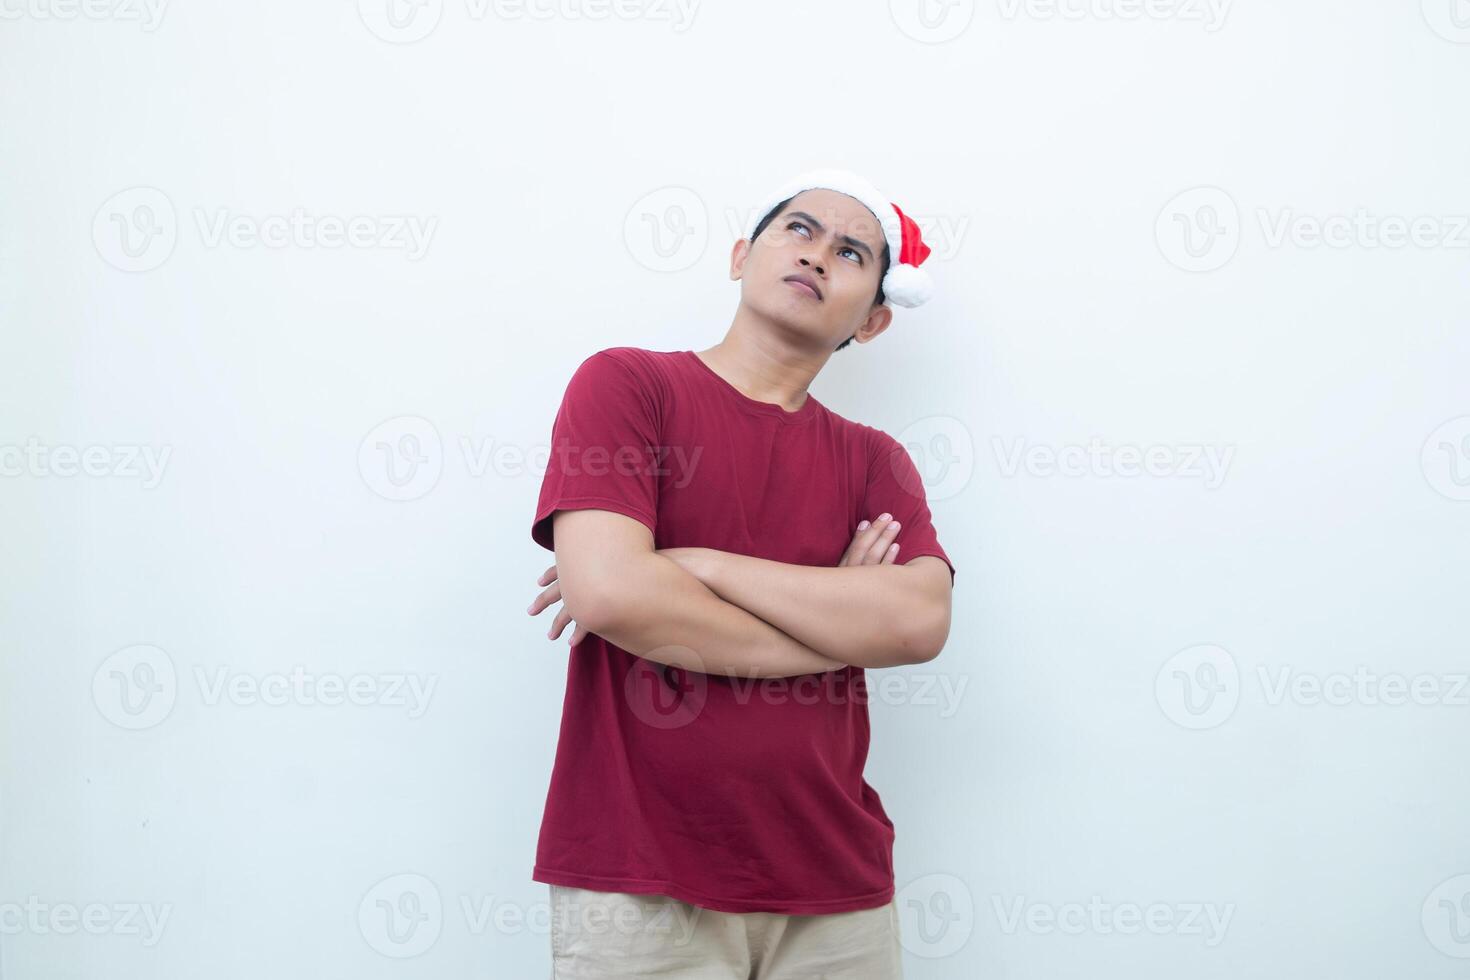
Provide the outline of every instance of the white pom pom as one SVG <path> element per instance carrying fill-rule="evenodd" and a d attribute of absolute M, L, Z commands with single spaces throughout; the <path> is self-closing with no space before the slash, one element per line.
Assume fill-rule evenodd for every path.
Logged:
<path fill-rule="evenodd" d="M 915 266 L 904 264 L 896 264 L 891 266 L 883 282 L 883 287 L 886 299 L 890 302 L 903 307 L 910 308 L 920 306 L 932 297 L 933 283 L 927 273 Z"/>

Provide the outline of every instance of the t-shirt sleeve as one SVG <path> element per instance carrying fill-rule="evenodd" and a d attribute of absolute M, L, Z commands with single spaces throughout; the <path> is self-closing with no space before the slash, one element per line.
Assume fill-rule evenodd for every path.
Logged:
<path fill-rule="evenodd" d="M 583 361 L 570 380 L 554 422 L 550 450 L 531 533 L 534 542 L 554 551 L 552 516 L 557 509 L 604 509 L 634 518 L 655 530 L 658 498 L 657 469 L 652 460 L 654 446 L 658 444 L 659 411 L 654 387 L 619 357 L 602 350 Z"/>
<path fill-rule="evenodd" d="M 884 513 L 890 513 L 901 525 L 895 541 L 900 545 L 896 563 L 903 564 L 924 554 L 939 557 L 949 566 L 953 583 L 955 568 L 940 544 L 928 506 L 922 479 L 907 450 L 893 438 L 877 432 L 860 519 L 872 520 Z"/>

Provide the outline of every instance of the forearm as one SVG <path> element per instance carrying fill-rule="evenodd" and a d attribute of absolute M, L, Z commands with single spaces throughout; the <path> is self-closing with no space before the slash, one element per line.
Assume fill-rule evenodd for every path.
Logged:
<path fill-rule="evenodd" d="M 822 655 L 756 615 L 720 597 L 678 564 L 654 552 L 636 556 L 619 568 L 617 585 L 607 590 L 611 599 L 600 611 L 593 632 L 630 653 L 660 663 L 709 674 L 746 677 L 782 677 L 824 672 L 841 668 L 845 663 Z"/>
<path fill-rule="evenodd" d="M 932 583 L 921 568 L 898 565 L 874 565 L 825 567 L 791 564 L 709 549 L 680 549 L 696 553 L 688 565 L 692 574 L 720 597 L 753 614 L 822 655 L 864 668 L 895 666 L 925 661 L 936 655 L 948 630 L 948 603 L 936 597 Z"/>

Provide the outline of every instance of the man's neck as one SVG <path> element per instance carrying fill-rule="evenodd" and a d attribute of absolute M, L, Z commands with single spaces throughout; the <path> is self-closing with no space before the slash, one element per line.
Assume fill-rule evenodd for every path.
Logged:
<path fill-rule="evenodd" d="M 738 314 L 722 342 L 696 354 L 717 374 L 750 398 L 778 405 L 788 412 L 800 409 L 808 396 L 807 390 L 812 380 L 824 365 L 831 352 L 813 352 L 791 347 L 771 335 L 769 327 L 759 329 Z"/>

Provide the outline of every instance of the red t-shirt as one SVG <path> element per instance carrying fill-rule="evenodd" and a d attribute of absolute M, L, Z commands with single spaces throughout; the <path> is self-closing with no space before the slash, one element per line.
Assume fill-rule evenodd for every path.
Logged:
<path fill-rule="evenodd" d="M 758 680 L 685 671 L 634 656 L 594 634 L 571 650 L 559 740 L 532 876 L 536 881 L 598 890 L 667 895 L 715 911 L 826 914 L 883 906 L 894 897 L 893 830 L 876 791 L 862 778 L 870 736 L 863 668 L 849 666 L 826 673 Z M 861 521 L 888 512 L 901 522 L 899 563 L 932 554 L 953 567 L 937 540 L 919 475 L 905 449 L 891 435 L 834 414 L 809 394 L 796 412 L 749 398 L 714 372 L 693 352 L 616 347 L 587 357 L 572 376 L 553 426 L 551 452 L 532 529 L 533 540 L 552 550 L 552 513 L 558 509 L 602 509 L 633 517 L 651 528 L 656 548 L 703 547 L 800 565 L 836 567 Z"/>

